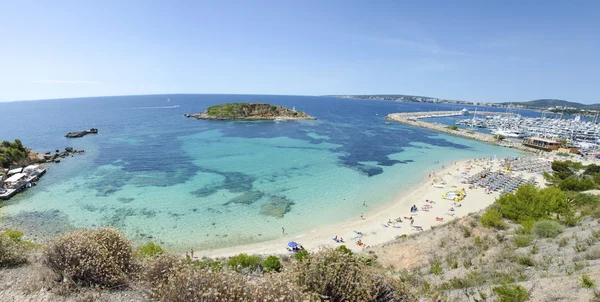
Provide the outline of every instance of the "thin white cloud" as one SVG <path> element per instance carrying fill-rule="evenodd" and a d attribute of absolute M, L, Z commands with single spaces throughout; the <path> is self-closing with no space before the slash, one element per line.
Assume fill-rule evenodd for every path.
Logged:
<path fill-rule="evenodd" d="M 31 83 L 40 84 L 93 84 L 91 85 L 106 84 L 103 82 L 97 81 L 77 80 L 36 80 L 38 81 L 34 81 Z"/>
<path fill-rule="evenodd" d="M 457 51 L 453 51 L 442 48 L 436 41 L 429 39 L 415 40 L 393 37 L 381 37 L 361 35 L 351 35 L 352 38 L 363 40 L 374 43 L 382 44 L 390 46 L 401 47 L 405 47 L 419 51 L 425 53 L 446 55 L 465 56 L 471 56 L 471 54 L 469 53 Z"/>

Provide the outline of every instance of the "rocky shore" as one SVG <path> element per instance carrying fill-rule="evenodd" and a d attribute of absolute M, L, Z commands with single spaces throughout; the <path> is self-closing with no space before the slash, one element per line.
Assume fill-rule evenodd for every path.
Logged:
<path fill-rule="evenodd" d="M 60 163 L 61 159 L 65 158 L 69 156 L 73 156 L 75 154 L 81 154 L 85 152 L 84 150 L 79 150 L 75 149 L 72 147 L 66 147 L 64 151 L 61 152 L 58 148 L 53 155 L 52 152 L 47 152 L 43 155 L 38 155 L 39 161 L 37 162 L 42 163 L 51 162 L 56 163 Z"/>
<path fill-rule="evenodd" d="M 264 103 L 229 103 L 208 107 L 205 112 L 190 114 L 184 114 L 185 117 L 207 120 L 316 120 L 316 118 L 311 116 L 304 112 L 282 106 L 278 106 Z"/>
<path fill-rule="evenodd" d="M 459 136 L 497 145 L 521 150 L 531 152 L 539 152 L 539 151 L 523 145 L 519 142 L 506 142 L 497 140 L 494 135 L 467 129 L 453 128 L 443 124 L 427 122 L 419 119 L 417 119 L 425 114 L 421 112 L 414 112 L 410 113 L 393 113 L 386 116 L 386 119 L 405 124 L 441 132 L 452 135 Z M 432 116 L 440 115 L 439 116 L 449 115 L 455 112 L 450 111 L 440 111 L 438 112 L 428 112 L 427 115 Z M 484 112 L 480 114 L 496 114 L 491 112 Z"/>

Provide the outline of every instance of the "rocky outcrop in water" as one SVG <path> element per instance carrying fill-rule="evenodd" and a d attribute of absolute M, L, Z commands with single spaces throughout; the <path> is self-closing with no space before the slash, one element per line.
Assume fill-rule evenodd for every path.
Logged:
<path fill-rule="evenodd" d="M 96 134 L 98 133 L 98 129 L 92 128 L 89 130 L 87 130 L 75 132 L 70 132 L 64 136 L 67 138 L 75 138 L 82 137 L 88 134 Z"/>
<path fill-rule="evenodd" d="M 197 119 L 214 120 L 315 120 L 316 118 L 311 116 L 304 112 L 282 106 L 278 106 L 265 103 L 229 103 L 207 107 L 206 112 L 191 114 L 185 114 L 184 117 L 192 117 Z"/>
<path fill-rule="evenodd" d="M 57 149 L 53 155 L 51 152 L 47 152 L 42 156 L 40 157 L 38 162 L 43 163 L 47 162 L 60 163 L 61 159 L 71 156 L 75 154 L 83 154 L 85 150 L 77 150 L 72 147 L 67 147 L 66 146 L 65 151 L 61 152 L 61 151 Z"/>

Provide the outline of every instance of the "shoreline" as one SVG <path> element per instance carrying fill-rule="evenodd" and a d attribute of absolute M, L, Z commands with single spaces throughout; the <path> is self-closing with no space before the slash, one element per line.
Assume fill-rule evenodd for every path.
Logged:
<path fill-rule="evenodd" d="M 294 241 L 303 246 L 309 251 L 316 251 L 323 248 L 332 247 L 343 245 L 356 252 L 393 241 L 404 235 L 408 236 L 420 232 L 412 227 L 408 218 L 413 217 L 415 226 L 419 226 L 424 230 L 467 216 L 468 214 L 481 211 L 494 202 L 500 193 L 485 194 L 485 189 L 481 188 L 470 190 L 468 184 L 461 183 L 465 171 L 469 171 L 468 175 L 473 175 L 487 168 L 494 168 L 501 169 L 499 159 L 494 160 L 487 159 L 467 159 L 455 162 L 438 171 L 429 178 L 424 178 L 418 183 L 400 192 L 389 202 L 374 208 L 365 208 L 364 219 L 358 218 L 347 221 L 321 226 L 303 233 L 285 234 L 280 238 L 262 242 L 215 249 L 201 250 L 194 250 L 194 259 L 200 259 L 204 257 L 216 258 L 227 257 L 242 253 L 264 255 L 272 255 L 293 254 L 285 249 L 289 241 Z M 459 202 L 460 207 L 454 207 L 455 203 L 441 198 L 442 194 L 452 189 L 454 185 L 457 189 L 464 188 L 468 194 L 464 200 Z M 534 175 L 540 184 L 544 180 L 541 175 L 525 172 L 517 172 L 514 174 L 524 174 L 528 178 Z M 359 247 L 356 243 L 359 238 L 355 238 L 354 231 L 360 231 L 363 235 L 360 239 L 366 247 Z M 447 182 L 443 188 L 432 185 L 437 176 L 438 182 L 441 178 Z M 432 208 L 428 211 L 420 210 L 427 204 L 424 200 L 433 200 L 434 204 L 429 204 Z M 332 239 L 336 236 L 344 238 L 345 243 L 337 243 Z M 415 204 L 419 210 L 416 214 L 411 215 L 410 208 Z M 396 218 L 401 218 L 402 222 L 395 222 Z M 448 211 L 453 206 L 455 211 Z M 435 219 L 442 218 L 442 222 Z M 357 206 L 363 207 L 359 202 Z M 393 223 L 388 225 L 390 219 Z"/>

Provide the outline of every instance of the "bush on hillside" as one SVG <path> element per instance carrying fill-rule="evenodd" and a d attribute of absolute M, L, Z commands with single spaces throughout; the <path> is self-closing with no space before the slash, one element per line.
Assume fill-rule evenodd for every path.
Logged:
<path fill-rule="evenodd" d="M 304 250 L 301 250 L 297 252 L 296 251 L 295 258 L 298 261 L 300 261 L 309 257 L 309 255 L 308 251 Z"/>
<path fill-rule="evenodd" d="M 562 233 L 564 228 L 558 223 L 554 221 L 537 221 L 533 226 L 532 230 L 535 235 L 540 238 L 555 238 Z"/>
<path fill-rule="evenodd" d="M 342 245 L 338 247 L 335 249 L 341 252 L 346 254 L 351 255 L 353 254 L 351 250 L 344 245 Z"/>
<path fill-rule="evenodd" d="M 576 171 L 583 168 L 582 164 L 577 162 L 574 162 L 569 160 L 567 161 L 553 161 L 551 165 L 552 171 L 553 169 L 553 175 L 559 179 L 563 180 L 567 178 L 575 175 Z"/>
<path fill-rule="evenodd" d="M 250 272 L 259 271 L 263 268 L 261 267 L 262 261 L 261 257 L 254 255 L 248 255 L 243 253 L 230 258 L 227 263 L 227 267 L 231 270 L 238 272 Z"/>
<path fill-rule="evenodd" d="M 144 258 L 152 257 L 160 255 L 165 253 L 164 249 L 158 245 L 157 245 L 152 242 L 148 242 L 137 249 L 136 254 Z"/>
<path fill-rule="evenodd" d="M 128 276 L 134 269 L 131 242 L 119 231 L 109 228 L 77 231 L 62 236 L 48 246 L 44 253 L 44 263 L 55 272 L 69 279 L 84 285 L 90 285 L 113 286 L 125 284 Z"/>
<path fill-rule="evenodd" d="M 519 285 L 511 284 L 503 284 L 505 285 L 494 287 L 493 291 L 498 297 L 498 302 L 522 302 L 528 300 L 528 294 L 527 290 L 523 287 Z"/>
<path fill-rule="evenodd" d="M 589 164 L 591 165 L 586 166 L 584 172 L 585 175 L 591 175 L 595 174 L 600 173 L 600 165 L 593 164 Z"/>
<path fill-rule="evenodd" d="M 499 210 L 495 209 L 491 208 L 493 209 L 489 209 L 480 217 L 480 221 L 482 225 L 489 228 L 504 229 L 507 227 L 502 219 L 502 214 Z"/>
<path fill-rule="evenodd" d="M 156 257 L 146 260 L 142 268 L 141 279 L 148 284 L 152 295 L 156 295 L 163 290 L 163 288 L 171 276 L 181 272 L 188 267 L 181 257 L 171 254 L 163 254 Z"/>
<path fill-rule="evenodd" d="M 278 272 L 280 271 L 282 266 L 280 261 L 278 257 L 274 256 L 270 256 L 265 259 L 263 263 L 263 267 L 266 272 Z"/>
<path fill-rule="evenodd" d="M 519 235 L 514 237 L 513 240 L 513 242 L 517 248 L 520 248 L 528 246 L 533 242 L 533 236 L 525 234 L 521 235 Z"/>
<path fill-rule="evenodd" d="M 215 272 L 211 270 L 188 268 L 167 271 L 166 278 L 155 278 L 161 282 L 155 283 L 151 293 L 152 297 L 159 301 L 179 302 L 196 301 L 246 301 L 250 302 L 273 301 L 305 301 L 309 300 L 305 294 L 287 278 L 278 274 L 257 278 L 253 278 L 234 272 Z"/>
<path fill-rule="evenodd" d="M 582 178 L 577 178 L 571 177 L 563 180 L 558 183 L 558 187 L 562 190 L 567 191 L 584 191 L 594 189 L 596 188 L 596 184 L 590 178 L 586 177 Z"/>
<path fill-rule="evenodd" d="M 500 196 L 496 202 L 503 217 L 514 221 L 526 226 L 532 226 L 535 221 L 552 219 L 554 215 L 558 218 L 572 216 L 573 210 L 569 203 L 564 192 L 556 187 L 550 187 L 542 189 L 538 189 L 533 185 L 521 185 L 514 194 L 505 194 Z"/>
<path fill-rule="evenodd" d="M 0 234 L 0 267 L 10 267 L 22 264 L 26 262 L 25 251 L 24 245 L 19 242 L 20 236 L 15 239 L 15 238 L 5 232 Z"/>
<path fill-rule="evenodd" d="M 370 269 L 361 263 L 353 256 L 334 249 L 328 249 L 312 254 L 309 258 L 296 263 L 294 276 L 298 285 L 310 292 L 317 294 L 323 299 L 334 301 L 399 301 L 411 298 L 409 291 L 401 282 L 378 273 Z"/>

